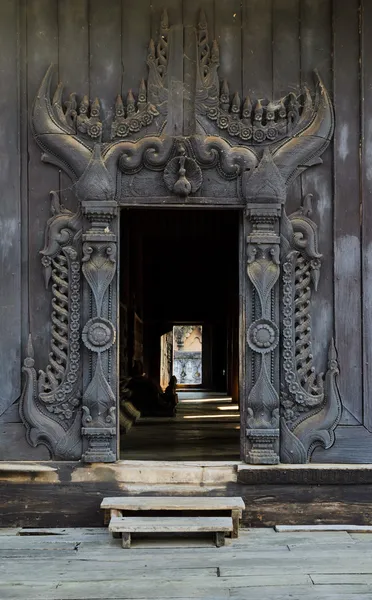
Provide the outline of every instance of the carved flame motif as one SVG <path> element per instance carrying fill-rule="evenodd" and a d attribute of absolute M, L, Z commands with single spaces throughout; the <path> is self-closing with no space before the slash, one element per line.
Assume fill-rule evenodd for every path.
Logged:
<path fill-rule="evenodd" d="M 205 14 L 201 11 L 197 33 L 198 68 L 197 89 L 198 120 L 203 129 L 207 130 L 208 124 L 212 124 L 222 133 L 252 145 L 271 144 L 291 135 L 295 135 L 310 123 L 313 112 L 313 104 L 309 90 L 305 88 L 303 93 L 297 96 L 293 92 L 277 100 L 257 99 L 253 101 L 248 97 L 242 100 L 238 92 L 231 94 L 228 83 L 225 79 L 220 85 L 218 77 L 219 57 L 219 47 L 215 39 L 210 47 L 208 36 L 208 29 Z"/>
<path fill-rule="evenodd" d="M 208 28 L 204 12 L 202 10 L 197 31 L 197 51 L 196 118 L 203 131 L 210 133 L 211 126 L 222 136 L 233 142 L 243 143 L 254 147 L 269 145 L 274 148 L 287 144 L 290 138 L 303 137 L 305 131 L 315 130 L 325 142 L 323 150 L 315 153 L 312 158 L 316 161 L 329 142 L 329 135 L 333 130 L 333 115 L 327 95 L 317 73 L 316 77 L 320 88 L 313 102 L 309 88 L 305 86 L 301 94 L 290 93 L 286 96 L 277 100 L 241 98 L 237 90 L 231 94 L 227 80 L 219 82 L 218 73 L 220 51 L 216 40 L 210 46 L 208 38 Z M 306 165 L 300 160 L 297 165 Z"/>

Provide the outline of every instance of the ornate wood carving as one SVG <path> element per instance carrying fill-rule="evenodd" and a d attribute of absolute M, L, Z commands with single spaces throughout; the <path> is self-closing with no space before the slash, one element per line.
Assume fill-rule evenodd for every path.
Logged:
<path fill-rule="evenodd" d="M 317 226 L 311 219 L 311 194 L 304 198 L 303 206 L 289 217 L 283 216 L 283 247 L 282 346 L 281 437 L 281 457 L 283 462 L 298 463 L 308 462 L 315 447 L 322 444 L 326 449 L 333 445 L 334 439 L 334 431 L 341 417 L 341 403 L 336 381 L 339 371 L 333 339 L 330 344 L 328 358 L 328 369 L 324 379 L 323 374 L 316 374 L 313 362 L 311 331 L 311 295 L 317 288 L 320 274 L 321 256 L 318 251 L 318 241 Z"/>
<path fill-rule="evenodd" d="M 149 72 L 147 83 L 141 82 L 137 100 L 129 90 L 125 106 L 121 97 L 117 97 L 115 115 L 111 129 L 111 141 L 103 139 L 100 99 L 90 101 L 85 95 L 79 103 L 75 93 L 62 105 L 63 84 L 59 84 L 51 102 L 50 93 L 53 68 L 48 69 L 35 100 L 32 115 L 32 129 L 37 142 L 44 152 L 41 159 L 64 170 L 72 178 L 79 203 L 79 211 L 74 215 L 59 206 L 56 194 L 53 201 L 54 216 L 48 221 L 45 247 L 42 252 L 46 281 L 53 279 L 51 362 L 45 371 L 36 376 L 31 340 L 24 364 L 26 380 L 21 403 L 21 414 L 27 429 L 28 441 L 33 444 L 45 443 L 56 458 L 106 462 L 116 460 L 116 402 L 117 394 L 116 349 L 117 294 L 116 290 L 117 250 L 117 217 L 116 180 L 119 158 L 124 153 L 123 139 L 146 135 L 157 144 L 167 116 L 168 17 L 165 11 L 162 16 L 159 42 L 150 41 L 147 61 Z M 84 276 L 83 297 L 79 297 L 81 272 Z M 82 332 L 80 328 L 80 309 L 82 313 Z M 81 340 L 85 348 L 83 354 Z"/>
<path fill-rule="evenodd" d="M 247 264 L 248 281 L 245 302 L 245 316 L 247 340 L 246 381 L 242 388 L 246 396 L 243 400 L 246 418 L 246 442 L 244 450 L 246 462 L 270 464 L 279 462 L 279 331 L 282 330 L 283 344 L 282 378 L 284 382 L 281 398 L 281 459 L 287 462 L 307 462 L 318 443 L 328 447 L 334 442 L 334 429 L 340 419 L 340 403 L 335 380 L 338 370 L 333 341 L 330 348 L 329 365 L 324 384 L 322 376 L 315 377 L 312 366 L 309 322 L 311 295 L 308 279 L 311 271 L 315 282 L 320 267 L 315 226 L 302 209 L 287 219 L 284 208 L 288 186 L 303 170 L 318 163 L 333 134 L 333 113 L 329 97 L 318 75 L 315 101 L 306 87 L 299 96 L 291 94 L 277 101 L 247 98 L 242 102 L 237 92 L 231 95 L 226 81 L 220 83 L 218 78 L 219 50 L 217 42 L 209 44 L 206 17 L 201 13 L 197 34 L 198 61 L 196 95 L 197 121 L 201 130 L 209 134 L 213 129 L 226 139 L 223 160 L 225 164 L 234 154 L 236 172 L 238 176 L 238 192 L 246 202 Z M 283 268 L 282 300 L 283 314 L 280 320 L 280 272 Z M 286 225 L 286 234 L 282 236 L 282 249 L 280 253 L 280 222 Z M 216 158 L 222 141 L 220 137 L 219 143 L 212 146 Z"/>
<path fill-rule="evenodd" d="M 329 367 L 325 377 L 315 375 L 312 363 L 310 311 L 320 267 L 316 228 L 311 218 L 308 200 L 295 214 L 286 217 L 285 204 L 288 187 L 302 171 L 318 163 L 333 134 L 333 112 L 329 97 L 317 73 L 314 99 L 306 87 L 299 95 L 291 94 L 277 101 L 247 98 L 242 101 L 238 93 L 230 94 L 228 83 L 218 81 L 219 51 L 217 42 L 209 43 L 206 19 L 202 12 L 196 32 L 197 72 L 195 107 L 197 126 L 194 136 L 172 137 L 165 134 L 168 105 L 168 83 L 169 25 L 167 15 L 163 12 L 159 41 L 149 43 L 147 82 L 142 81 L 136 98 L 129 90 L 125 101 L 118 95 L 108 140 L 102 132 L 103 116 L 99 99 L 77 98 L 75 93 L 63 104 L 61 83 L 50 101 L 52 67 L 48 70 L 35 100 L 31 122 L 36 141 L 43 150 L 42 159 L 63 169 L 72 179 L 80 207 L 75 216 L 55 203 L 55 213 L 47 226 L 47 244 L 42 253 L 47 281 L 53 277 L 52 340 L 50 366 L 37 377 L 31 347 L 25 362 L 26 383 L 22 401 L 22 413 L 30 443 L 46 443 L 56 457 L 71 458 L 82 456 L 85 461 L 114 461 L 116 456 L 117 352 L 117 214 L 119 201 L 141 197 L 150 204 L 149 192 L 161 199 L 173 195 L 175 204 L 199 200 L 201 204 L 229 198 L 244 210 L 244 231 L 246 238 L 244 286 L 245 360 L 243 367 L 244 457 L 250 463 L 274 464 L 280 460 L 305 463 L 318 443 L 330 447 L 341 411 L 336 384 L 338 369 L 334 345 L 330 344 Z M 80 341 L 77 296 L 82 271 L 83 278 L 81 303 L 82 325 Z M 82 348 L 83 370 L 80 376 L 80 355 Z"/>
<path fill-rule="evenodd" d="M 26 426 L 28 441 L 34 446 L 41 443 L 47 446 L 53 458 L 66 459 L 80 459 L 82 446 L 80 433 L 81 411 L 81 368 L 80 323 L 81 297 L 80 291 L 81 247 L 81 234 L 82 220 L 80 211 L 74 214 L 62 207 L 56 192 L 51 192 L 52 206 L 52 216 L 47 222 L 44 248 L 41 252 L 46 288 L 52 283 L 51 340 L 49 358 L 49 363 L 44 371 L 40 370 L 37 375 L 34 366 L 34 359 L 31 335 L 29 340 L 28 355 L 24 362 L 23 370 L 26 376 L 26 381 L 21 398 L 20 409 L 22 419 Z"/>

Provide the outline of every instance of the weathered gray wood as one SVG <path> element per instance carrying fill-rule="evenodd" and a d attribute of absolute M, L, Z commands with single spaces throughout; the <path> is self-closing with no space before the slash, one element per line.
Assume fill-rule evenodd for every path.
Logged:
<path fill-rule="evenodd" d="M 89 95 L 89 31 L 88 8 L 88 0 L 68 0 L 58 4 L 58 70 L 59 80 L 65 84 L 64 93 L 66 100 L 71 93 L 78 93 L 78 101 L 85 94 Z M 60 181 L 61 200 L 66 207 L 76 213 L 77 202 L 70 178 L 61 171 Z"/>
<path fill-rule="evenodd" d="M 146 61 L 148 53 L 148 47 L 151 34 L 150 5 L 149 0 L 139 0 L 133 3 L 122 0 L 121 17 L 122 15 L 122 33 L 121 37 L 122 53 L 122 87 L 121 92 L 124 98 L 131 88 L 136 94 L 142 78 L 146 80 L 148 71 Z M 141 18 L 137 18 L 140 13 Z"/>
<path fill-rule="evenodd" d="M 26 461 L 31 460 L 38 460 L 42 461 L 50 459 L 50 454 L 48 450 L 45 446 L 41 445 L 35 448 L 30 447 L 25 437 L 25 428 L 23 423 L 0 423 L 0 461 L 10 461 L 16 457 L 17 459 Z"/>
<path fill-rule="evenodd" d="M 21 171 L 19 150 L 20 144 L 19 99 L 18 55 L 18 16 L 17 3 L 10 0 L 6 0 L 0 4 L 0 19 L 2 30 L 0 38 L 0 71 L 3 83 L 0 104 L 1 119 L 0 126 L 0 262 L 0 329 L 1 333 L 0 356 L 0 417 L 16 400 L 20 394 L 21 336 L 21 235 L 20 221 L 21 211 L 20 178 Z"/>
<path fill-rule="evenodd" d="M 372 526 L 362 526 L 350 524 L 345 524 L 339 525 L 336 524 L 332 525 L 276 525 L 275 530 L 280 533 L 283 532 L 329 532 L 334 531 L 357 532 L 361 533 L 364 532 L 372 532 Z"/>
<path fill-rule="evenodd" d="M 273 72 L 273 97 L 276 100 L 286 95 L 291 91 L 298 95 L 301 82 L 300 22 L 300 0 L 274 0 L 272 7 L 272 50 Z M 301 179 L 299 176 L 291 185 L 288 190 L 285 208 L 287 214 L 290 214 L 299 208 L 301 201 Z"/>
<path fill-rule="evenodd" d="M 243 96 L 250 95 L 253 100 L 259 98 L 272 98 L 272 76 L 273 72 L 272 55 L 272 4 L 271 0 L 244 0 L 242 7 L 243 9 L 243 26 L 242 35 L 243 71 L 242 75 L 243 83 Z"/>
<path fill-rule="evenodd" d="M 312 329 L 314 364 L 316 372 L 324 372 L 329 343 L 333 335 L 333 206 L 332 171 L 332 154 L 330 147 L 322 156 L 323 164 L 307 170 L 302 176 L 302 194 L 313 193 L 313 211 L 312 218 L 319 227 L 319 250 L 323 256 L 318 290 L 312 297 Z M 318 70 L 327 89 L 332 93 L 332 29 L 331 25 L 332 5 L 331 0 L 302 0 L 301 5 L 301 79 L 303 84 L 308 84 L 313 91 L 314 69 Z"/>
<path fill-rule="evenodd" d="M 179 200 L 174 197 L 158 197 L 154 196 L 148 197 L 139 196 L 139 197 L 134 196 L 133 198 L 125 198 L 120 201 L 120 205 L 124 207 L 135 207 L 143 205 L 158 207 L 176 208 L 182 210 L 186 208 L 186 205 L 180 205 Z M 197 208 L 196 207 L 200 206 L 206 209 L 209 205 L 212 208 L 216 206 L 230 208 L 237 208 L 242 207 L 242 200 L 235 197 L 221 197 L 193 196 L 188 199 L 187 207 Z"/>
<path fill-rule="evenodd" d="M 225 537 L 224 533 L 220 532 L 217 532 L 215 535 L 215 543 L 216 547 L 221 547 L 225 545 Z"/>
<path fill-rule="evenodd" d="M 184 88 L 183 83 L 184 79 L 183 68 L 184 58 L 183 54 L 184 32 L 182 21 L 183 0 L 174 0 L 167 8 L 167 12 L 170 26 L 168 38 L 168 113 L 165 133 L 169 135 L 183 135 L 183 92 Z M 151 2 L 152 14 L 152 39 L 159 39 L 159 27 L 161 18 L 161 14 L 165 7 L 164 3 L 160 0 L 155 0 Z"/>
<path fill-rule="evenodd" d="M 361 101 L 361 124 L 362 128 L 361 145 L 361 161 L 362 225 L 362 243 L 363 315 L 363 392 L 364 404 L 363 421 L 368 430 L 372 432 L 372 353 L 372 306 L 370 301 L 372 286 L 372 177 L 370 165 L 370 160 L 372 149 L 372 120 L 371 116 L 372 96 L 372 91 L 368 83 L 363 82 Z M 362 82 L 370 81 L 372 71 L 370 58 L 372 44 L 372 4 L 366 0 L 362 0 L 361 5 L 362 25 L 361 40 L 361 72 Z"/>
<path fill-rule="evenodd" d="M 29 131 L 28 142 L 28 151 L 29 155 L 28 170 L 29 242 L 28 250 L 29 254 L 29 288 L 28 311 L 30 322 L 28 331 L 32 333 L 35 356 L 35 369 L 45 369 L 48 363 L 49 355 L 51 303 L 50 287 L 45 291 L 45 283 L 39 254 L 44 245 L 44 234 L 46 222 L 51 215 L 50 204 L 50 190 L 59 190 L 59 173 L 55 167 L 41 162 L 40 150 Z M 26 3 L 27 15 L 27 87 L 28 109 L 30 115 L 37 91 L 48 67 L 58 63 L 58 19 L 57 2 L 53 0 L 32 0 Z"/>
<path fill-rule="evenodd" d="M 238 92 L 241 97 L 242 93 L 242 56 L 241 47 L 242 23 L 241 4 L 240 0 L 219 0 L 215 5 L 215 38 L 219 44 L 220 52 L 220 63 L 219 76 L 221 80 L 226 80 L 232 93 Z"/>
<path fill-rule="evenodd" d="M 329 574 L 312 574 L 311 579 L 315 585 L 339 585 L 344 584 L 348 585 L 352 584 L 356 584 L 360 585 L 363 584 L 372 585 L 372 572 L 369 574 L 339 574 L 335 575 Z"/>
<path fill-rule="evenodd" d="M 183 124 L 184 135 L 190 135 L 196 131 L 195 110 L 195 93 L 197 57 L 196 52 L 196 27 L 199 21 L 200 11 L 204 11 L 208 24 L 208 29 L 210 40 L 214 40 L 214 4 L 213 0 L 188 0 L 188 2 L 183 2 L 184 49 L 184 63 L 183 67 L 184 77 L 184 104 L 183 108 L 184 114 L 184 126 Z"/>
<path fill-rule="evenodd" d="M 372 449 L 370 433 L 365 427 L 355 426 L 339 426 L 337 429 L 336 441 L 332 448 L 325 452 L 320 448 L 315 450 L 312 460 L 318 463 L 327 463 L 330 461 L 334 463 L 339 463 L 344 462 L 346 457 L 352 457 L 360 463 L 364 463 L 368 464 L 372 462 Z"/>
<path fill-rule="evenodd" d="M 145 533 L 170 532 L 211 532 L 215 531 L 220 532 L 231 532 L 233 528 L 232 519 L 228 517 L 147 517 L 135 516 L 137 517 L 111 517 L 109 527 L 110 532 L 136 533 L 141 532 Z"/>
<path fill-rule="evenodd" d="M 131 535 L 130 533 L 122 532 L 121 536 L 122 540 L 122 548 L 125 549 L 129 549 L 131 546 Z"/>
<path fill-rule="evenodd" d="M 359 0 L 341 0 L 333 4 L 334 50 L 334 105 L 337 122 L 334 137 L 334 272 L 335 297 L 334 301 L 335 327 L 335 338 L 341 374 L 348 374 L 339 378 L 339 387 L 344 410 L 341 423 L 355 425 L 362 422 L 363 414 L 362 388 L 361 323 L 362 282 L 361 276 L 360 211 L 359 147 L 360 133 L 359 92 Z"/>
<path fill-rule="evenodd" d="M 370 600 L 369 587 L 365 585 L 348 586 L 346 592 L 344 586 L 319 586 L 315 588 L 299 586 L 291 589 L 296 594 L 295 598 L 303 600 L 356 600 L 356 598 Z M 250 588 L 249 593 L 250 600 L 288 600 L 288 588 L 279 585 L 276 590 L 267 591 L 263 597 L 262 592 L 262 588 Z M 241 590 L 231 590 L 230 597 L 236 600 L 246 600 L 246 597 Z"/>
<path fill-rule="evenodd" d="M 243 510 L 245 506 L 243 499 L 238 497 L 202 497 L 204 496 L 188 497 L 177 496 L 173 497 L 124 497 L 118 497 L 104 498 L 101 503 L 101 509 L 112 509 L 138 511 L 149 510 L 200 510 L 204 511 L 223 510 Z"/>
<path fill-rule="evenodd" d="M 114 113 L 115 100 L 122 88 L 122 67 L 121 63 L 122 53 L 121 41 L 122 11 L 121 0 L 108 0 L 103 3 L 99 0 L 90 0 L 90 28 L 89 47 L 90 55 L 89 68 L 90 96 L 93 101 L 97 97 L 101 103 L 102 114 L 106 116 L 103 120 L 103 130 L 109 138 L 111 119 Z"/>

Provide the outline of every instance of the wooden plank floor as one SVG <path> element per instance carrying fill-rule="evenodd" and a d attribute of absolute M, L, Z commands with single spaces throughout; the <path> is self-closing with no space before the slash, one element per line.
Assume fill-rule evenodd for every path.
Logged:
<path fill-rule="evenodd" d="M 135 600 L 223 600 L 231 598 L 237 600 L 341 600 L 372 599 L 372 534 L 349 534 L 345 532 L 278 533 L 271 529 L 242 530 L 239 539 L 229 540 L 224 548 L 214 547 L 212 538 L 181 538 L 177 537 L 134 539 L 132 550 L 122 550 L 119 540 L 111 539 L 106 529 L 80 529 L 36 530 L 40 535 L 19 535 L 22 531 L 15 529 L 0 530 L 0 600 Z"/>
<path fill-rule="evenodd" d="M 240 419 L 238 407 L 224 394 L 212 392 L 187 392 L 181 391 L 179 395 L 179 401 L 176 417 L 141 418 L 126 435 L 121 435 L 121 458 L 128 460 L 236 460 L 240 460 Z"/>

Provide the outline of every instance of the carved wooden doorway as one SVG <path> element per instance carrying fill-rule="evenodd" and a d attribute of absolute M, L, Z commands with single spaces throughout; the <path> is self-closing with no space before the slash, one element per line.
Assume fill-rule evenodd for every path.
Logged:
<path fill-rule="evenodd" d="M 315 446 L 330 447 L 334 440 L 334 430 L 340 418 L 340 401 L 335 381 L 339 369 L 331 337 L 326 377 L 317 374 L 313 362 L 309 306 L 319 278 L 321 251 L 318 247 L 317 226 L 311 218 L 311 200 L 297 198 L 296 211 L 286 215 L 287 192 L 297 175 L 317 164 L 333 135 L 333 112 L 329 96 L 318 74 L 315 78 L 315 95 L 307 87 L 276 99 L 242 98 L 239 93 L 231 93 L 227 82 L 219 80 L 220 51 L 217 41 L 209 40 L 206 16 L 202 11 L 195 25 L 185 30 L 181 23 L 170 24 L 167 14 L 163 13 L 157 39 L 150 41 L 147 58 L 148 78 L 140 82 L 137 92 L 117 97 L 112 115 L 105 115 L 99 100 L 73 94 L 64 99 L 61 84 L 51 98 L 52 68 L 48 70 L 36 96 L 31 117 L 34 138 L 43 151 L 43 160 L 59 168 L 71 179 L 76 200 L 74 210 L 65 210 L 54 192 L 51 217 L 46 224 L 46 243 L 41 255 L 47 286 L 52 282 L 51 347 L 47 368 L 36 374 L 31 340 L 24 364 L 26 379 L 20 410 L 30 444 L 45 443 L 54 458 L 109 462 L 117 459 L 118 347 L 118 213 L 122 207 L 209 207 L 239 210 L 242 216 L 240 239 L 240 396 L 242 404 L 241 441 L 243 460 L 255 464 L 309 461 Z M 183 57 L 186 41 L 196 60 L 184 64 Z"/>
<path fill-rule="evenodd" d="M 119 348 L 128 347 L 122 358 L 119 349 L 120 378 L 122 383 L 120 396 L 122 425 L 120 433 L 121 458 L 132 460 L 148 458 L 163 460 L 240 460 L 239 429 L 239 259 L 240 211 L 182 207 L 177 209 L 157 208 L 144 209 L 122 208 L 120 216 L 120 317 L 124 321 L 119 323 L 120 338 L 128 329 L 127 340 L 120 340 Z M 172 400 L 159 391 L 162 382 L 164 391 L 174 374 L 177 378 L 178 406 L 173 411 Z M 171 335 L 171 357 L 165 356 L 167 380 L 161 381 L 161 340 Z M 133 325 L 136 316 L 143 324 L 143 329 L 137 333 Z M 139 363 L 145 375 L 138 378 L 137 368 Z M 133 364 L 137 373 L 133 381 L 130 377 Z M 141 390 L 148 388 L 147 400 Z M 131 409 L 133 404 L 141 417 Z"/>

